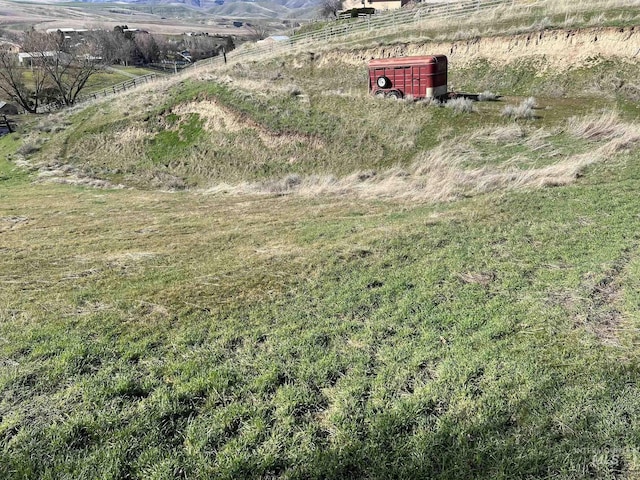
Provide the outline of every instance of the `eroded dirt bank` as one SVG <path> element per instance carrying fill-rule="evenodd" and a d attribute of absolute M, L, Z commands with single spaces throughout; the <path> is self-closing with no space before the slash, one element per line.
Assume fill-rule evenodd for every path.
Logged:
<path fill-rule="evenodd" d="M 394 45 L 346 50 L 335 50 L 318 55 L 318 63 L 322 65 L 337 61 L 359 65 L 373 58 L 381 58 L 411 55 L 425 55 L 444 53 L 461 68 L 483 58 L 493 62 L 503 64 L 525 57 L 545 58 L 545 67 L 561 70 L 599 58 L 613 57 L 634 62 L 640 61 L 640 26 L 621 28 L 592 28 L 533 32 L 511 36 L 484 37 L 446 42 L 403 43 Z"/>

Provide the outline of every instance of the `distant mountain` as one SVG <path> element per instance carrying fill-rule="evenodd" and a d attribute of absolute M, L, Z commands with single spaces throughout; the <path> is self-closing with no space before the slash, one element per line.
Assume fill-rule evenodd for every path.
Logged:
<path fill-rule="evenodd" d="M 322 0 L 261 0 L 257 1 L 251 0 L 118 0 L 117 3 L 124 4 L 149 5 L 165 5 L 169 4 L 184 5 L 207 9 L 231 3 L 254 4 L 270 4 L 282 6 L 287 9 L 312 8 L 317 8 Z M 112 0 L 73 0 L 77 2 L 88 3 L 112 3 Z"/>
<path fill-rule="evenodd" d="M 208 13 L 218 16 L 232 18 L 284 18 L 290 13 L 289 9 L 274 2 L 247 2 L 237 1 L 235 2 L 226 2 L 221 5 L 217 5 L 207 8 Z"/>
<path fill-rule="evenodd" d="M 128 5 L 160 6 L 166 7 L 177 6 L 183 6 L 196 9 L 216 16 L 230 18 L 247 19 L 251 18 L 258 19 L 290 19 L 294 18 L 305 19 L 315 18 L 317 8 L 322 0 L 119 0 L 116 2 L 123 6 Z M 73 0 L 84 3 L 117 3 L 110 0 Z"/>

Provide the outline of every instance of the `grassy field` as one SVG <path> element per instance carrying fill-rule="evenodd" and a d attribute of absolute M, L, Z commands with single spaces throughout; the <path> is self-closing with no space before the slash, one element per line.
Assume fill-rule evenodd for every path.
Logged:
<path fill-rule="evenodd" d="M 452 69 L 451 80 L 470 91 L 492 90 L 503 97 L 474 104 L 470 113 L 432 104 L 375 99 L 367 96 L 365 72 L 351 66 L 318 67 L 302 56 L 177 76 L 104 101 L 29 120 L 21 132 L 0 138 L 0 479 L 232 479 L 640 478 L 639 304 L 640 119 L 634 87 L 639 71 L 633 64 L 596 62 L 570 71 L 558 95 L 556 74 L 530 78 L 526 61 L 494 70 Z M 502 113 L 536 95 L 531 118 L 513 120 Z M 610 71 L 623 83 L 602 93 L 597 84 L 611 83 Z"/>
<path fill-rule="evenodd" d="M 637 287 L 638 155 L 621 158 L 618 165 L 593 172 L 571 187 L 493 195 L 442 205 L 426 206 L 332 198 L 235 197 L 32 185 L 3 167 L 1 336 L 2 368 L 1 475 L 5 478 L 256 478 L 271 476 L 293 478 L 524 478 L 528 477 L 605 478 L 637 472 L 638 432 L 632 419 L 638 414 Z"/>

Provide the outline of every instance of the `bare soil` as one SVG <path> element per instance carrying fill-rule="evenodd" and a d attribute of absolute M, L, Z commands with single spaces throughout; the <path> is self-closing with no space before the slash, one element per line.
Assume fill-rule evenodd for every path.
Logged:
<path fill-rule="evenodd" d="M 570 30 L 548 30 L 517 35 L 476 38 L 447 42 L 429 42 L 394 45 L 352 50 L 336 50 L 320 54 L 317 60 L 321 66 L 337 61 L 359 65 L 373 58 L 386 58 L 395 56 L 445 54 L 460 67 L 465 67 L 482 58 L 497 64 L 506 64 L 525 58 L 539 57 L 545 61 L 541 63 L 541 70 L 563 71 L 573 67 L 586 65 L 599 59 L 610 57 L 636 62 L 640 59 L 640 26 L 623 28 L 590 28 Z"/>

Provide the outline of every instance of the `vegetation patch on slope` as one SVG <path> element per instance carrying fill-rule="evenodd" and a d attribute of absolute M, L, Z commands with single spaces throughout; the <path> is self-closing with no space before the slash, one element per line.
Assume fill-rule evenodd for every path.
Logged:
<path fill-rule="evenodd" d="M 35 164 L 54 155 L 57 163 L 69 164 L 84 175 L 117 184 L 170 189 L 197 188 L 217 191 L 290 193 L 296 191 L 308 194 L 329 193 L 433 199 L 443 199 L 504 187 L 563 184 L 575 178 L 587 166 L 605 157 L 597 149 L 588 155 L 580 155 L 594 147 L 583 138 L 564 134 L 569 117 L 591 118 L 615 100 L 621 114 L 614 121 L 621 132 L 634 131 L 635 105 L 619 90 L 584 90 L 582 86 L 610 82 L 601 76 L 613 70 L 598 63 L 574 72 L 581 82 L 567 82 L 564 88 L 553 75 L 534 76 L 535 62 L 503 66 L 499 76 L 488 62 L 469 69 L 452 68 L 451 79 L 471 92 L 489 90 L 519 94 L 534 91 L 541 94 L 528 119 L 514 121 L 502 114 L 520 98 L 507 95 L 476 104 L 470 112 L 460 113 L 441 104 L 408 101 L 394 102 L 371 98 L 366 91 L 365 70 L 339 64 L 332 69 L 311 64 L 274 62 L 229 68 L 225 77 L 196 72 L 181 80 L 158 102 L 155 89 L 142 89 L 107 104 L 102 103 L 69 115 L 75 127 L 67 129 L 30 157 Z M 616 70 L 615 75 L 621 85 L 630 86 L 635 69 L 629 65 L 626 70 Z M 133 111 L 126 110 L 132 101 L 144 107 Z M 519 133 L 513 138 L 500 136 L 516 128 Z M 604 140 L 595 147 L 608 148 Z"/>

